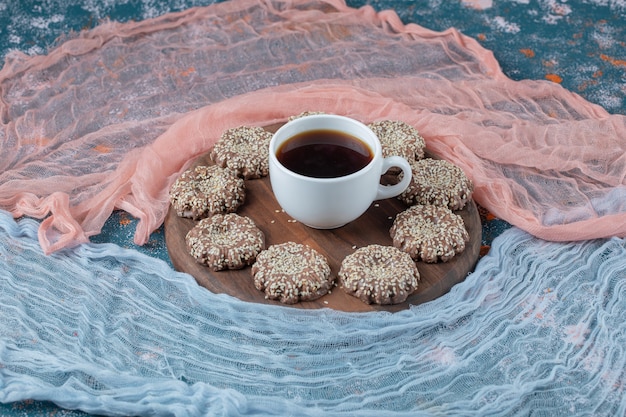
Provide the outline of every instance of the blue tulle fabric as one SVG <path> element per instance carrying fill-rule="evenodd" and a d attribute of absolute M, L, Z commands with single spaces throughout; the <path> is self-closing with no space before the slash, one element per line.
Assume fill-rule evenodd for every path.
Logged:
<path fill-rule="evenodd" d="M 626 241 L 618 238 L 570 244 L 544 242 L 514 228 L 495 239 L 490 254 L 480 260 L 475 272 L 444 297 L 399 313 L 346 313 L 329 310 L 312 311 L 242 302 L 229 296 L 213 294 L 197 285 L 191 276 L 174 271 L 165 262 L 110 244 L 87 244 L 48 256 L 42 254 L 36 236 L 38 223 L 29 219 L 16 221 L 4 211 L 0 216 L 0 402 L 29 399 L 53 401 L 61 407 L 108 415 L 211 416 L 215 415 L 374 416 L 481 416 L 626 415 Z"/>

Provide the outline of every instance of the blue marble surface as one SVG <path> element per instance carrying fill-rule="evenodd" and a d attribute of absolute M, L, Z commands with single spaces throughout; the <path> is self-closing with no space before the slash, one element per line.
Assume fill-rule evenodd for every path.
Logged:
<path fill-rule="evenodd" d="M 417 1 L 387 0 L 350 0 L 347 4 L 356 7 L 368 4 L 379 10 L 394 9 L 405 23 L 413 22 L 434 30 L 443 30 L 449 27 L 455 27 L 465 34 L 475 38 L 486 48 L 492 50 L 507 75 L 514 80 L 527 79 L 549 79 L 614 113 L 626 114 L 626 0 L 487 0 L 479 1 L 457 0 L 425 0 Z M 161 2 L 153 0 L 80 0 L 14 1 L 0 0 L 0 57 L 4 57 L 9 50 L 16 49 L 29 54 L 43 54 L 70 32 L 93 27 L 104 19 L 123 21 L 144 19 L 187 8 L 212 3 L 206 0 L 173 0 Z M 114 242 L 122 246 L 136 249 L 155 257 L 170 261 L 165 248 L 162 228 L 154 232 L 149 243 L 141 248 L 132 243 L 136 222 L 126 213 L 116 211 L 105 225 L 102 234 L 93 238 L 92 242 Z M 18 403 L 0 404 L 0 416 L 87 416 L 79 411 L 61 409 L 48 402 L 28 401 Z M 486 212 L 482 212 L 484 249 L 488 250 L 491 240 L 509 226 Z"/>

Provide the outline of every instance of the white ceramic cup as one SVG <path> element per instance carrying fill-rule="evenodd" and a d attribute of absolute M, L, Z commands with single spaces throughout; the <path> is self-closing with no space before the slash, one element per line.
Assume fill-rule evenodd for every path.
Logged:
<path fill-rule="evenodd" d="M 271 140 L 269 148 L 269 173 L 272 189 L 279 204 L 292 218 L 310 227 L 318 229 L 331 229 L 340 227 L 360 217 L 374 201 L 390 198 L 399 195 L 408 187 L 412 176 L 410 164 L 403 157 L 393 156 L 383 158 L 381 145 L 377 136 L 363 123 L 347 117 L 335 115 L 310 115 L 290 121 L 277 130 Z M 331 130 L 343 132 L 359 139 L 369 147 L 373 155 L 371 161 L 363 168 L 349 175 L 330 178 L 318 178 L 301 175 L 288 169 L 278 161 L 277 153 L 283 143 L 298 134 L 314 130 Z M 399 167 L 403 172 L 403 178 L 398 184 L 386 186 L 379 183 L 382 176 L 390 167 Z"/>

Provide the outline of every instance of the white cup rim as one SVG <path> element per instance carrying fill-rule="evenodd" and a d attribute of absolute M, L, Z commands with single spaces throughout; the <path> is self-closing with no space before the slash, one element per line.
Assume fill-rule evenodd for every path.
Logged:
<path fill-rule="evenodd" d="M 375 163 L 382 158 L 382 148 L 379 139 L 369 127 L 363 123 L 355 119 L 345 116 L 330 114 L 317 114 L 311 115 L 303 116 L 288 122 L 279 128 L 274 134 L 271 139 L 269 147 L 269 157 L 275 165 L 283 172 L 296 178 L 312 182 L 327 183 L 332 183 L 345 181 L 362 175 L 373 168 Z M 340 121 L 352 124 L 365 132 L 370 136 L 372 140 L 363 139 L 362 135 L 338 128 L 328 128 L 322 127 L 319 129 L 324 129 L 342 131 L 363 141 L 373 152 L 373 157 L 364 167 L 350 174 L 337 177 L 323 178 L 307 176 L 300 174 L 286 168 L 278 159 L 276 155 L 277 145 L 277 138 L 286 131 L 293 128 L 294 125 L 305 123 L 310 123 L 320 119 Z M 311 128 L 298 131 L 288 135 L 279 144 L 299 133 L 315 129 Z"/>

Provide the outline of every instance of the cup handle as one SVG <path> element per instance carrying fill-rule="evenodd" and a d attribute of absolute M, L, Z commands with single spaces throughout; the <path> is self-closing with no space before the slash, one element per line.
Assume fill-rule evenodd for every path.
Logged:
<path fill-rule="evenodd" d="M 375 200 L 380 200 L 394 197 L 402 193 L 409 185 L 412 178 L 412 170 L 410 165 L 404 158 L 397 156 L 389 156 L 391 157 L 384 158 L 381 173 L 382 176 L 390 167 L 397 167 L 402 169 L 403 173 L 403 178 L 399 183 L 387 186 L 380 184 L 378 186 L 378 191 Z"/>

